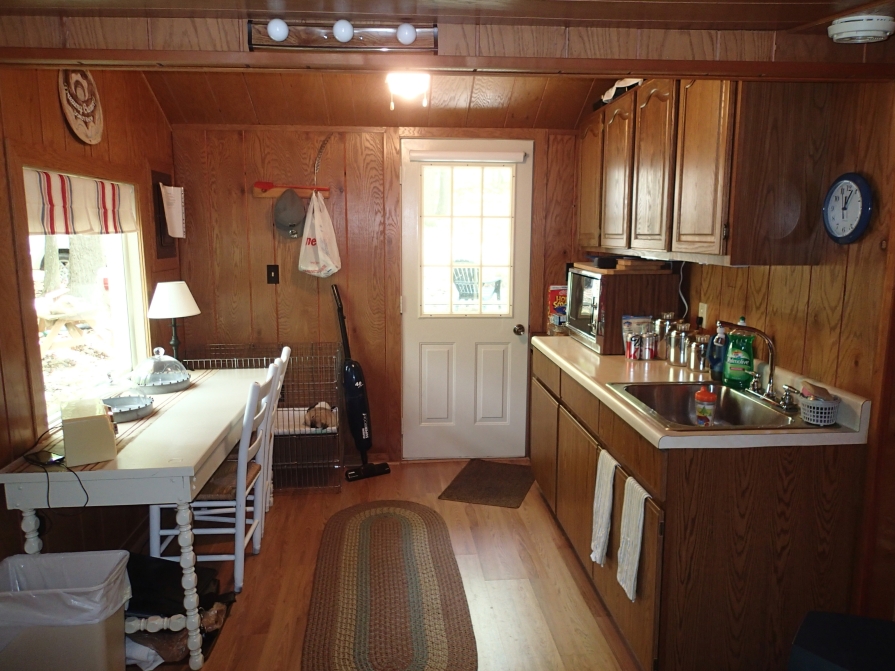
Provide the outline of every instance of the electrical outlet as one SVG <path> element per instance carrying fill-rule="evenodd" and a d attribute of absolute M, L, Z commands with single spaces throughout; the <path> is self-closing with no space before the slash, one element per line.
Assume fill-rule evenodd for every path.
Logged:
<path fill-rule="evenodd" d="M 707 324 L 707 314 L 708 308 L 707 304 L 703 303 L 699 303 L 698 310 L 698 316 L 701 320 L 704 328 Z"/>

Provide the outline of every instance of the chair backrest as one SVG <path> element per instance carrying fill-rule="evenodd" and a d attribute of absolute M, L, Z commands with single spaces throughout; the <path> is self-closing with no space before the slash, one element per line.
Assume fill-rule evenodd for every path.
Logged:
<path fill-rule="evenodd" d="M 238 458 L 238 471 L 244 474 L 247 463 L 258 454 L 260 447 L 266 444 L 266 440 L 271 424 L 271 412 L 273 404 L 273 396 L 277 390 L 277 384 L 279 377 L 279 361 L 277 360 L 269 366 L 266 380 L 263 384 L 253 383 L 250 387 L 243 423 L 243 429 L 239 445 Z"/>
<path fill-rule="evenodd" d="M 288 346 L 284 346 L 279 360 L 280 364 L 279 373 L 279 380 L 277 388 L 277 404 L 281 396 L 281 391 L 283 386 L 291 355 L 291 348 Z"/>

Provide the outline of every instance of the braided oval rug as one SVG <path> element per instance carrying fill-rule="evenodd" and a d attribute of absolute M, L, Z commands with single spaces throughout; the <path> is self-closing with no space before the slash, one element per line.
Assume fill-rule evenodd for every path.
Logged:
<path fill-rule="evenodd" d="M 477 667 L 476 644 L 465 593 L 446 524 L 438 513 L 424 505 L 403 501 L 380 501 L 355 505 L 334 515 L 326 524 L 318 554 L 302 660 L 302 671 L 474 671 Z"/>

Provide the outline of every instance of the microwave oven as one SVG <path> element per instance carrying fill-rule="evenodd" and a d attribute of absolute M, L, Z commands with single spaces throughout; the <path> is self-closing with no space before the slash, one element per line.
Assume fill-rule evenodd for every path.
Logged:
<path fill-rule="evenodd" d="M 623 315 L 646 316 L 656 316 L 665 312 L 678 313 L 678 290 L 680 279 L 679 275 L 669 274 L 635 274 L 595 268 L 586 270 L 570 264 L 568 272 L 567 323 L 569 334 L 598 353 L 608 355 L 623 354 L 622 319 Z"/>

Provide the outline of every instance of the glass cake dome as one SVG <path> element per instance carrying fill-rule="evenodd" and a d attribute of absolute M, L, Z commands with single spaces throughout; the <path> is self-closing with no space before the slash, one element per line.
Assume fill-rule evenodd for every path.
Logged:
<path fill-rule="evenodd" d="M 164 348 L 158 347 L 153 350 L 153 356 L 140 363 L 131 374 L 131 380 L 139 391 L 145 394 L 160 394 L 177 392 L 188 387 L 190 383 L 190 374 L 180 361 L 164 354 Z"/>

